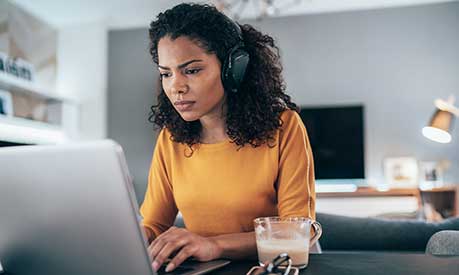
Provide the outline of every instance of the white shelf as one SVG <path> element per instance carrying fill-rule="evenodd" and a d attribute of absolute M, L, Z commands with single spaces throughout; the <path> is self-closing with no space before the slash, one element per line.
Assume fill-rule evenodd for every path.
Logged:
<path fill-rule="evenodd" d="M 33 82 L 21 79 L 17 77 L 8 74 L 4 72 L 0 72 L 0 88 L 12 92 L 17 92 L 28 95 L 48 100 L 52 100 L 69 103 L 76 103 L 76 100 L 56 94 L 54 91 L 41 87 Z"/>
<path fill-rule="evenodd" d="M 52 125 L 47 123 L 20 118 L 0 115 L 0 140 L 19 143 L 34 144 L 54 144 L 66 142 L 68 139 L 63 130 L 58 126 Z"/>
<path fill-rule="evenodd" d="M 48 123 L 10 116 L 0 115 L 0 140 L 10 142 L 30 144 L 53 144 L 62 143 L 68 141 L 69 139 L 64 128 L 68 130 L 68 124 L 64 121 L 62 125 L 55 125 Z M 63 108 L 70 107 L 78 107 L 77 100 L 59 95 L 52 90 L 42 87 L 36 83 L 18 78 L 0 71 L 0 89 L 6 90 L 14 94 L 21 94 L 45 100 L 52 104 L 57 103 L 60 105 L 53 105 L 62 109 L 58 112 L 63 112 Z"/>

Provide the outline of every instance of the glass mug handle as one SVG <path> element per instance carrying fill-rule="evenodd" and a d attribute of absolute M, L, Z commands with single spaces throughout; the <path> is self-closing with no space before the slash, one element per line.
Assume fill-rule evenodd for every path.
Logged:
<path fill-rule="evenodd" d="M 319 222 L 315 221 L 313 221 L 312 220 L 311 225 L 314 229 L 314 235 L 310 240 L 310 246 L 311 246 L 321 237 L 322 233 L 322 228 Z"/>

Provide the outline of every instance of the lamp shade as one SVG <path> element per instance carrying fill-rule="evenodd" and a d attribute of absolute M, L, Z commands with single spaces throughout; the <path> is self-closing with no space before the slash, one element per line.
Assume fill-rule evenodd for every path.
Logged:
<path fill-rule="evenodd" d="M 442 143 L 447 143 L 451 142 L 451 131 L 453 124 L 454 118 L 454 114 L 448 111 L 437 109 L 430 121 L 429 126 L 422 128 L 422 132 L 425 137 L 434 141 Z"/>

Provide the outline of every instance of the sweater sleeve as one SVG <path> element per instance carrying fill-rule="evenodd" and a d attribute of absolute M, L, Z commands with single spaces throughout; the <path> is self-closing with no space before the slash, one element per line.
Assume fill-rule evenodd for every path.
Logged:
<path fill-rule="evenodd" d="M 145 197 L 140 209 L 140 212 L 143 218 L 143 225 L 151 229 L 156 237 L 158 236 L 172 226 L 175 220 L 178 211 L 173 194 L 173 188 L 170 181 L 166 164 L 168 163 L 166 151 L 165 149 L 167 142 L 170 142 L 164 129 L 163 129 L 158 136 L 149 173 L 147 189 L 145 195 Z"/>
<path fill-rule="evenodd" d="M 284 112 L 281 117 L 283 123 L 280 134 L 279 143 L 279 148 L 280 152 L 279 159 L 279 168 L 277 182 L 277 190 L 278 208 L 279 216 L 283 217 L 296 216 L 301 216 L 315 219 L 315 185 L 313 157 L 306 129 L 301 119 L 297 113 L 289 110 Z"/>

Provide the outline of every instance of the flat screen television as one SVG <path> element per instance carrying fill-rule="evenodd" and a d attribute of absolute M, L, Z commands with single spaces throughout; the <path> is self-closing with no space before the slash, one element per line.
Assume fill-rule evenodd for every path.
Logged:
<path fill-rule="evenodd" d="M 321 180 L 349 179 L 364 179 L 365 175 L 364 170 L 364 106 L 334 106 L 332 107 L 302 107 L 300 115 L 307 129 L 314 157 L 315 171 L 315 175 L 316 179 Z"/>

